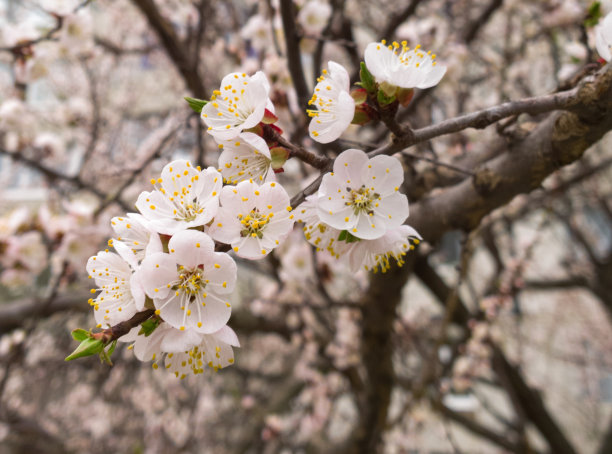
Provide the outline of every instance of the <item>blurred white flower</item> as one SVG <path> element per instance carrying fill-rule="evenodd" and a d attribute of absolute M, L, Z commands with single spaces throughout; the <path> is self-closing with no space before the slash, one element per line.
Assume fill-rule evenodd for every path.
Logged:
<path fill-rule="evenodd" d="M 326 2 L 318 0 L 310 0 L 300 9 L 297 18 L 299 24 L 303 27 L 304 31 L 307 35 L 319 35 L 327 25 L 330 15 L 331 17 L 332 10 L 331 6 Z"/>

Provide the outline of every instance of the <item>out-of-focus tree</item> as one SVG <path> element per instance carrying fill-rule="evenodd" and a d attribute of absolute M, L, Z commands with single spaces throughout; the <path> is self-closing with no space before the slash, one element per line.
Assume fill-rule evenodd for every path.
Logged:
<path fill-rule="evenodd" d="M 0 8 L 0 452 L 295 452 L 400 453 L 423 452 L 607 453 L 612 451 L 612 210 L 610 199 L 612 106 L 611 1 L 437 0 L 234 0 L 2 0 Z M 178 380 L 168 371 L 147 368 L 119 343 L 110 367 L 91 357 L 67 363 L 63 359 L 75 348 L 69 332 L 77 327 L 94 328 L 84 339 L 115 339 L 131 328 L 169 317 L 155 306 L 135 307 L 133 318 L 97 328 L 90 311 L 91 257 L 103 258 L 109 237 L 121 235 L 109 220 L 140 209 L 169 257 L 185 234 L 173 230 L 172 221 L 155 219 L 140 195 L 144 189 L 164 192 L 159 175 L 168 163 L 188 161 L 212 174 L 217 167 L 230 186 L 255 168 L 289 194 L 291 211 L 273 214 L 290 224 L 308 209 L 318 221 L 298 224 L 284 240 L 265 248 L 259 261 L 244 253 L 244 230 L 233 238 L 222 219 L 235 220 L 231 195 L 222 196 L 220 213 L 201 235 L 239 265 L 229 324 L 240 340 L 233 366 Z M 380 256 L 380 237 L 345 227 L 342 219 L 311 206 L 335 183 L 329 173 L 335 163 L 351 164 L 345 149 L 362 149 L 356 160 L 390 156 L 411 206 L 401 238 L 410 241 L 397 253 Z M 222 79 L 231 72 L 264 93 L 265 111 L 242 140 L 269 153 L 248 168 L 242 146 L 226 142 L 226 128 L 196 114 L 183 99 L 210 100 L 202 112 L 226 117 L 214 104 Z M 399 65 L 373 50 L 388 45 L 404 58 L 423 49 L 429 73 L 408 85 Z M 334 232 L 339 248 L 315 246 L 318 229 Z M 270 218 L 259 218 L 245 227 L 258 243 Z M 317 88 L 334 92 L 333 116 Z M 348 189 L 353 197 L 368 195 L 365 191 Z M 177 253 L 173 266 L 189 259 Z M 391 252 L 398 244 L 385 236 Z M 147 268 L 141 256 L 133 266 Z"/>

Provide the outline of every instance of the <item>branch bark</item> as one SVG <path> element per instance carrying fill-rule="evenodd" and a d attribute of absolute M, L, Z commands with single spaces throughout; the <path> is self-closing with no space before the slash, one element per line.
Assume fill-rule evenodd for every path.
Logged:
<path fill-rule="evenodd" d="M 166 18 L 162 16 L 154 1 L 155 0 L 132 0 L 133 4 L 142 12 L 151 27 L 157 35 L 166 52 L 183 78 L 187 87 L 197 99 L 206 97 L 206 89 L 197 69 L 198 65 L 197 59 L 190 58 L 187 52 L 188 46 L 182 42 L 174 30 L 172 25 Z"/>

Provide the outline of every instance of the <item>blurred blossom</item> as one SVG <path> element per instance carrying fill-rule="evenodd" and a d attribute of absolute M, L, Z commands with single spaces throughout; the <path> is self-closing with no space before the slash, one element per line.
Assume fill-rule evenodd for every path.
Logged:
<path fill-rule="evenodd" d="M 306 35 L 318 36 L 326 26 L 330 17 L 332 12 L 332 8 L 327 2 L 318 0 L 310 0 L 305 2 L 305 3 L 299 11 L 297 19 L 299 23 L 303 28 Z"/>

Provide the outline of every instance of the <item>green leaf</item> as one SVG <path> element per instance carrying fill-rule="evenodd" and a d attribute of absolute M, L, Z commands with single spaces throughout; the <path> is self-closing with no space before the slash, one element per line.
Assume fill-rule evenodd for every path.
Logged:
<path fill-rule="evenodd" d="M 601 2 L 595 1 L 589 6 L 587 16 L 583 23 L 587 27 L 593 27 L 597 25 L 603 14 L 601 7 Z"/>
<path fill-rule="evenodd" d="M 184 97 L 184 98 L 192 109 L 193 110 L 198 113 L 201 113 L 202 109 L 208 102 L 208 101 L 195 98 L 188 97 Z"/>
<path fill-rule="evenodd" d="M 65 361 L 70 361 L 79 358 L 98 354 L 103 351 L 105 345 L 102 340 L 98 339 L 91 338 L 87 338 L 81 342 L 81 343 L 69 356 L 65 358 Z"/>
<path fill-rule="evenodd" d="M 109 356 L 112 355 L 115 349 L 117 344 L 117 340 L 114 340 L 111 344 L 107 351 L 107 352 Z"/>
<path fill-rule="evenodd" d="M 350 243 L 360 241 L 360 238 L 356 237 L 346 230 L 344 230 L 339 234 L 338 241 L 345 241 L 346 243 Z"/>
<path fill-rule="evenodd" d="M 147 337 L 154 332 L 154 331 L 159 325 L 161 321 L 161 320 L 155 317 L 152 317 L 144 322 L 140 325 L 141 327 L 138 333 L 138 335 L 143 335 Z"/>
<path fill-rule="evenodd" d="M 77 341 L 83 341 L 91 336 L 90 332 L 83 329 L 76 329 L 71 332 L 73 338 Z"/>
<path fill-rule="evenodd" d="M 373 94 L 376 90 L 376 83 L 375 79 L 369 71 L 367 67 L 364 62 L 360 62 L 360 72 L 361 86 L 369 92 Z"/>
<path fill-rule="evenodd" d="M 360 241 L 360 238 L 354 236 L 347 231 L 347 236 L 346 241 L 347 243 L 351 243 L 355 242 Z"/>

